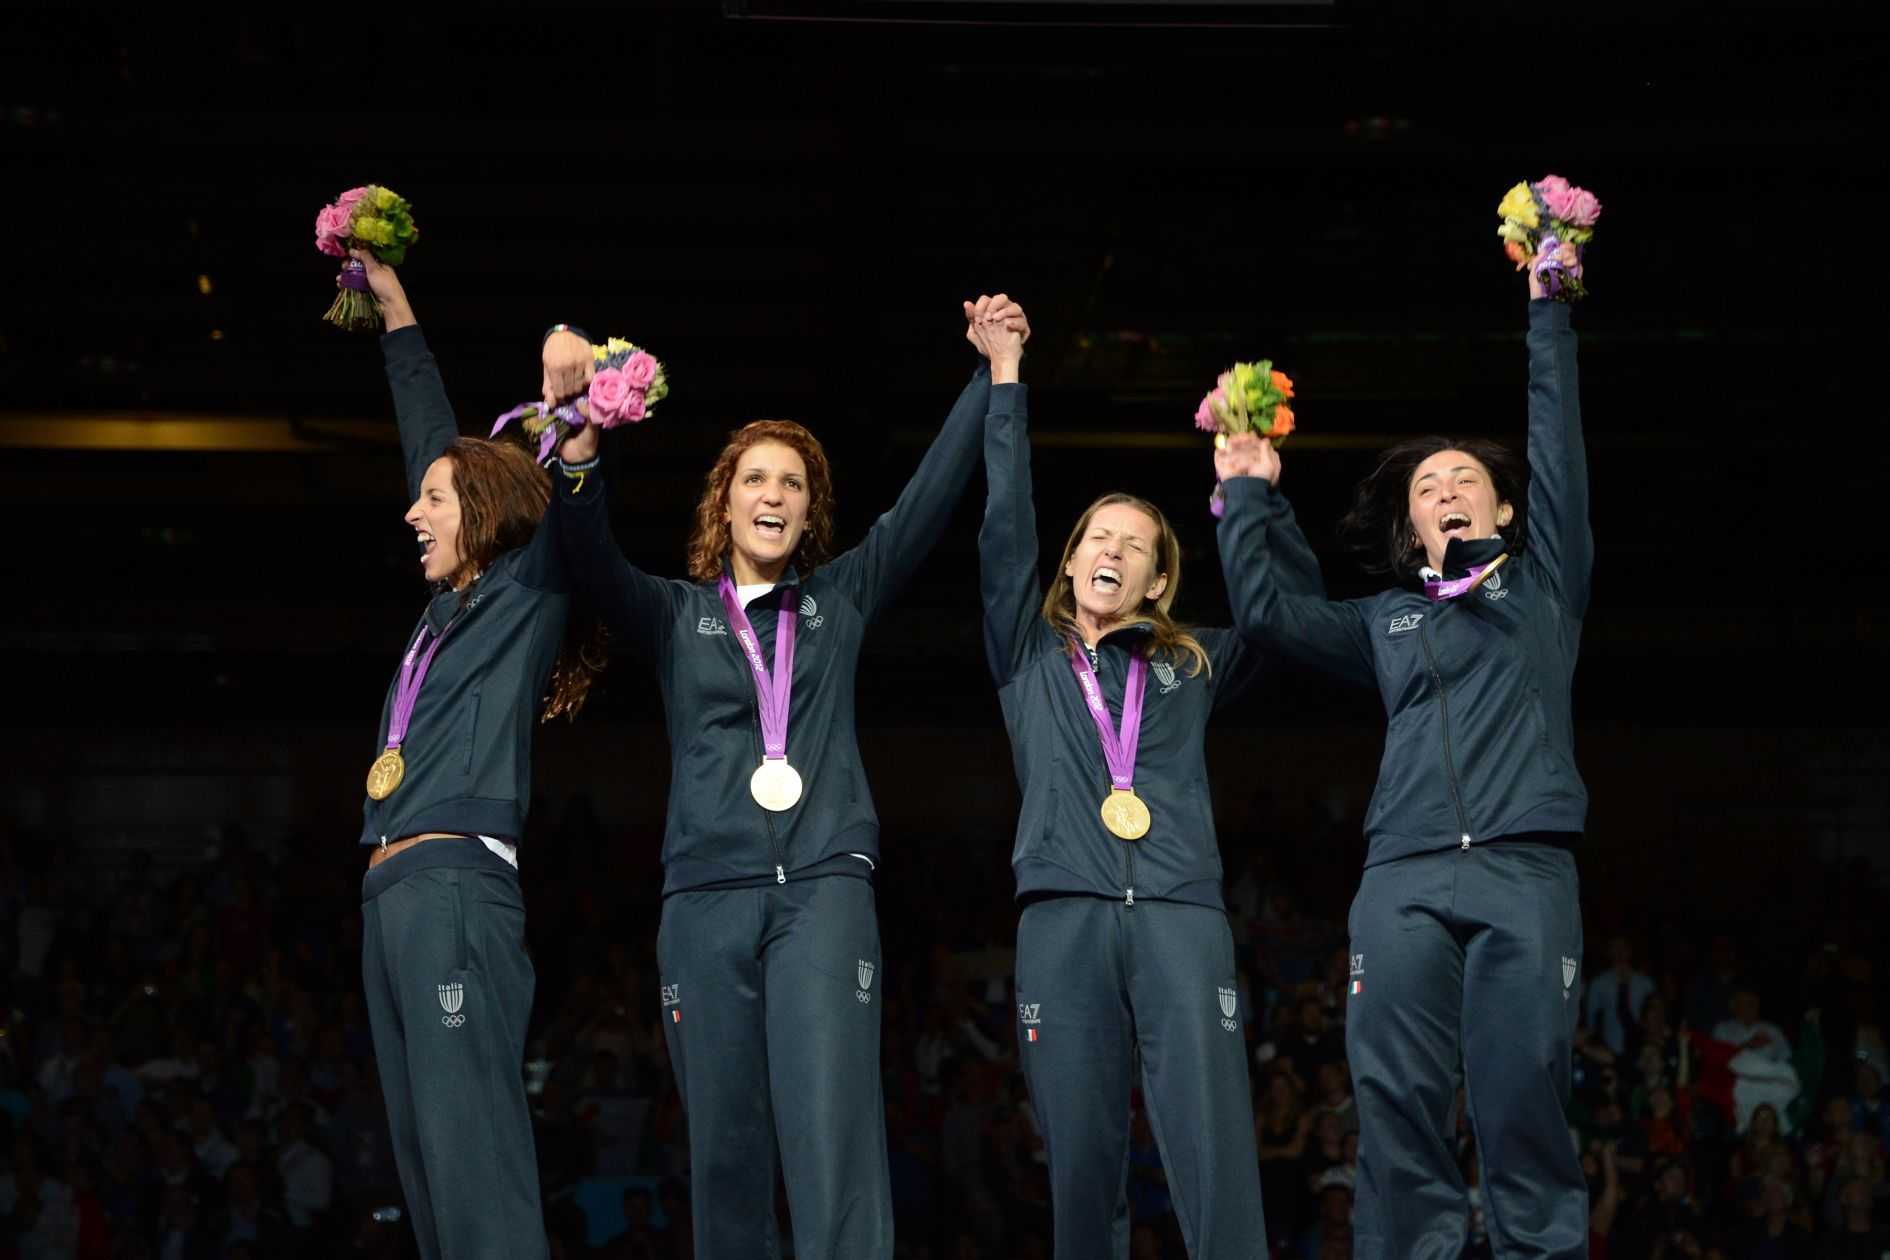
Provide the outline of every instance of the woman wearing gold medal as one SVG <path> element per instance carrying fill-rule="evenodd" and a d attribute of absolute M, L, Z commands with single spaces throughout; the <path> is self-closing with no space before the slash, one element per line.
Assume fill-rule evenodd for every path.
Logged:
<path fill-rule="evenodd" d="M 581 707 L 594 668 L 567 635 L 570 599 L 554 527 L 547 518 L 551 481 L 524 451 L 510 444 L 460 437 L 440 376 L 395 271 L 357 250 L 385 319 L 382 343 L 412 501 L 405 518 L 419 545 L 421 571 L 433 592 L 390 685 L 367 778 L 361 844 L 370 848 L 362 903 L 365 995 L 401 1183 L 422 1256 L 526 1260 L 547 1255 L 531 1128 L 521 1070 L 535 978 L 525 947 L 516 853 L 531 792 L 531 739 L 543 704 L 545 717 Z M 571 371 L 548 359 L 547 370 Z"/>
<path fill-rule="evenodd" d="M 1012 859 L 1018 887 L 1017 994 L 1020 1051 L 1048 1156 L 1058 1260 L 1120 1260 L 1128 1255 L 1129 1214 L 1126 1180 L 1131 1092 L 1137 1067 L 1189 1254 L 1196 1259 L 1264 1255 L 1266 1241 L 1232 938 L 1222 900 L 1222 873 L 1205 774 L 1204 731 L 1212 710 L 1238 694 L 1258 666 L 1256 652 L 1230 629 L 1185 630 L 1170 615 L 1179 587 L 1180 544 L 1158 508 L 1135 496 L 1111 493 L 1091 503 L 1070 533 L 1047 593 L 1040 582 L 1024 386 L 1016 383 L 1020 338 L 990 313 L 967 306 L 974 333 L 993 362 L 994 396 L 985 439 L 988 498 L 980 545 L 987 653 L 1011 739 L 1024 800 Z"/>
<path fill-rule="evenodd" d="M 779 1255 L 772 1193 L 778 1168 L 787 1187 L 796 1255 L 881 1260 L 892 1256 L 893 1226 L 879 1055 L 880 951 L 872 881 L 880 840 L 854 733 L 855 677 L 864 630 L 924 561 L 975 468 L 993 389 L 980 364 L 898 500 L 855 548 L 830 559 L 834 499 L 829 466 L 819 442 L 800 424 L 760 420 L 734 432 L 708 474 L 695 517 L 687 580 L 656 579 L 629 565 L 610 537 L 594 434 L 587 428 L 562 453 L 567 469 L 586 484 L 560 506 L 565 549 L 574 579 L 596 602 L 618 645 L 652 664 L 663 694 L 672 759 L 658 952 L 664 1029 L 688 1118 L 696 1256 L 730 1260 Z"/>

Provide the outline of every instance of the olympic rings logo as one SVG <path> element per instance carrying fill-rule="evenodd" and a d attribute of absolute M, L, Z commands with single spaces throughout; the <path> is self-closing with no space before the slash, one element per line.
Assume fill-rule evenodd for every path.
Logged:
<path fill-rule="evenodd" d="M 465 1014 L 454 1014 L 441 1017 L 443 1025 L 449 1028 L 458 1028 L 464 1026 L 466 1019 Z"/>

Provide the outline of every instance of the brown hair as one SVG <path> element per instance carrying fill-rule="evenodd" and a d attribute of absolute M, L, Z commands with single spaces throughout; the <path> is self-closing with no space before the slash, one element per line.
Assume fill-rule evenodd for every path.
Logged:
<path fill-rule="evenodd" d="M 726 518 L 729 492 L 739 458 L 751 447 L 764 442 L 775 442 L 793 449 L 804 461 L 810 499 L 803 533 L 791 561 L 802 577 L 828 558 L 832 538 L 834 505 L 831 470 L 821 444 L 807 429 L 791 421 L 758 420 L 732 433 L 705 479 L 687 551 L 689 573 L 696 581 L 711 581 L 721 574 L 725 557 L 732 546 L 730 525 Z"/>
<path fill-rule="evenodd" d="M 460 564 L 446 582 L 464 594 L 472 581 L 507 551 L 528 544 L 544 515 L 551 495 L 550 477 L 522 448 L 511 442 L 459 437 L 442 453 L 452 466 L 452 483 L 460 505 L 459 548 Z M 591 683 L 607 662 L 607 640 L 603 626 L 593 616 L 568 618 L 564 638 L 554 665 L 542 720 L 562 714 L 573 719 L 585 702 Z"/>
<path fill-rule="evenodd" d="M 1179 589 L 1181 553 L 1179 541 L 1167 519 L 1155 505 L 1141 498 L 1123 493 L 1111 493 L 1098 498 L 1082 514 L 1067 541 L 1042 605 L 1042 616 L 1066 641 L 1076 637 L 1074 582 L 1066 572 L 1072 557 L 1097 512 L 1108 506 L 1126 505 L 1147 515 L 1156 523 L 1159 535 L 1156 547 L 1157 572 L 1168 576 L 1167 586 L 1152 604 L 1146 601 L 1132 620 L 1146 623 L 1153 629 L 1151 655 L 1191 658 L 1188 672 L 1192 677 L 1205 669 L 1211 674 L 1211 665 L 1200 642 L 1169 614 Z M 1074 653 L 1073 643 L 1065 648 Z"/>

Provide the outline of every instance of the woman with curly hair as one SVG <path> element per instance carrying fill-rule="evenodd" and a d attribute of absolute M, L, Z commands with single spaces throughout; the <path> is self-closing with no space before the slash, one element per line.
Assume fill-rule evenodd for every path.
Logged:
<path fill-rule="evenodd" d="M 696 1256 L 742 1260 L 779 1254 L 772 1194 L 778 1167 L 788 1190 L 796 1255 L 872 1260 L 891 1256 L 893 1228 L 880 1070 L 880 944 L 872 880 L 879 855 L 879 830 L 854 731 L 856 673 L 863 635 L 936 544 L 978 460 L 992 385 L 980 364 L 897 502 L 853 549 L 832 557 L 834 493 L 827 457 L 812 433 L 791 421 L 756 421 L 733 433 L 706 478 L 688 550 L 688 580 L 655 579 L 629 564 L 610 538 L 594 430 L 586 427 L 562 453 L 565 469 L 585 484 L 563 504 L 564 549 L 576 580 L 596 601 L 618 644 L 654 665 L 664 701 L 672 758 L 658 955 L 667 1044 L 687 1112 Z M 984 304 L 1005 314 L 1013 307 L 1001 296 Z M 552 383 L 552 394 L 572 393 L 576 381 Z"/>
<path fill-rule="evenodd" d="M 1373 571 L 1389 573 L 1396 584 L 1375 595 L 1340 603 L 1298 593 L 1282 575 L 1313 559 L 1286 500 L 1260 475 L 1228 480 L 1222 540 L 1229 589 L 1244 629 L 1302 661 L 1380 694 L 1389 718 L 1384 753 L 1366 827 L 1369 853 L 1348 926 L 1353 967 L 1345 1035 L 1361 1127 L 1356 1240 L 1360 1260 L 1455 1255 L 1463 1243 L 1466 1187 L 1446 1139 L 1460 1069 L 1483 1171 L 1495 1255 L 1563 1260 L 1588 1254 L 1585 1186 L 1565 1120 L 1583 943 L 1575 856 L 1586 821 L 1587 794 L 1574 763 L 1570 692 L 1589 595 L 1593 548 L 1570 307 L 1547 299 L 1532 271 L 1528 309 L 1528 485 L 1511 454 L 1492 441 L 1425 438 L 1395 446 L 1361 485 L 1343 529 Z"/>
<path fill-rule="evenodd" d="M 548 1254 L 522 1065 L 536 978 L 525 945 L 517 851 L 531 797 L 532 739 L 540 719 L 578 711 L 600 661 L 583 618 L 572 618 L 550 476 L 516 445 L 460 436 L 441 376 L 394 269 L 357 250 L 384 317 L 383 350 L 412 501 L 406 513 L 431 596 L 388 688 L 368 770 L 361 844 L 370 848 L 362 895 L 364 991 L 398 1170 L 422 1257 L 530 1259 Z"/>

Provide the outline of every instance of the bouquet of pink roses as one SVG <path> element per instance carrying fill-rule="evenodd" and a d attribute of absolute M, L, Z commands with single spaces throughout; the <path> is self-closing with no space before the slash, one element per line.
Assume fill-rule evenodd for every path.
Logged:
<path fill-rule="evenodd" d="M 489 436 L 495 437 L 515 419 L 526 434 L 538 439 L 537 461 L 545 464 L 564 439 L 589 423 L 605 429 L 642 421 L 667 394 L 669 388 L 664 366 L 655 356 L 625 339 L 611 338 L 603 345 L 591 347 L 596 367 L 584 400 L 552 407 L 540 402 L 523 404 L 498 417 Z"/>
<path fill-rule="evenodd" d="M 1505 252 L 1519 270 L 1532 269 L 1547 296 L 1568 303 L 1587 295 L 1582 273 L 1582 252 L 1591 238 L 1602 207 L 1593 194 L 1556 175 L 1548 175 L 1536 183 L 1518 183 L 1509 190 L 1496 211 L 1504 221 L 1497 234 L 1505 243 Z"/>
<path fill-rule="evenodd" d="M 1225 449 L 1228 436 L 1252 432 L 1280 444 L 1295 428 L 1296 419 L 1289 403 L 1295 396 L 1294 382 L 1285 373 L 1274 368 L 1271 360 L 1263 359 L 1254 363 L 1237 363 L 1217 378 L 1217 386 L 1201 400 L 1194 417 L 1196 427 L 1215 434 L 1216 449 Z M 1218 483 L 1210 499 L 1210 510 L 1217 519 L 1225 513 L 1224 498 Z"/>
<path fill-rule="evenodd" d="M 325 317 L 327 321 L 347 331 L 376 331 L 381 325 L 380 309 L 368 288 L 364 264 L 348 256 L 350 247 L 367 248 L 382 262 L 393 267 L 404 262 L 407 248 L 420 236 L 408 202 L 388 188 L 370 185 L 348 190 L 319 213 L 316 222 L 316 248 L 325 254 L 343 259 L 340 290 Z"/>

